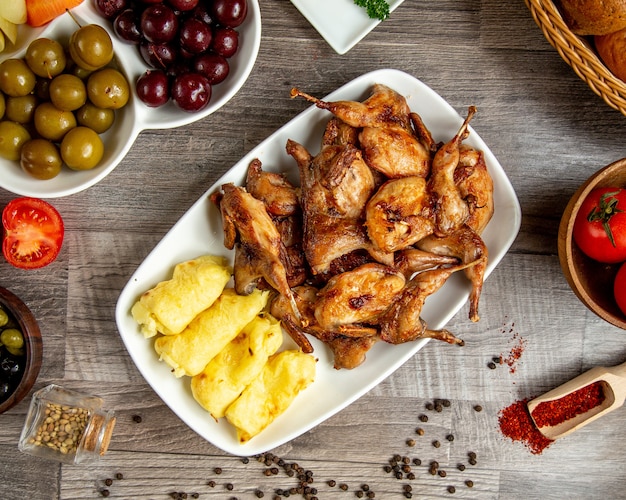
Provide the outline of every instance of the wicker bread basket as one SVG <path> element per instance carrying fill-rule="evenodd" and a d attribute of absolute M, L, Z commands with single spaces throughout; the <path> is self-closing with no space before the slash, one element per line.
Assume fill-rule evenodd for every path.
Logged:
<path fill-rule="evenodd" d="M 573 69 L 580 78 L 588 84 L 595 93 L 602 97 L 608 105 L 626 115 L 626 83 L 612 74 L 595 53 L 592 46 L 586 38 L 573 34 L 564 21 L 559 11 L 552 0 L 525 0 L 527 6 L 536 22 L 542 30 L 549 43 L 556 49 L 561 56 Z"/>

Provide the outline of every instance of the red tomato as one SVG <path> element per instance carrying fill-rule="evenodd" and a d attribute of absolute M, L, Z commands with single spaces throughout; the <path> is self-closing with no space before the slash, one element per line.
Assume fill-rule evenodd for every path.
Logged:
<path fill-rule="evenodd" d="M 626 264 L 622 264 L 616 276 L 614 284 L 614 295 L 617 303 L 621 311 L 626 315 Z"/>
<path fill-rule="evenodd" d="M 2 215 L 2 222 L 4 229 L 4 237 L 2 247 L 5 259 L 13 266 L 24 269 L 33 269 L 45 266 L 55 260 L 61 248 L 64 234 L 64 225 L 61 216 L 53 206 L 43 200 L 35 198 L 23 197 L 12 200 L 4 209 Z"/>
<path fill-rule="evenodd" d="M 593 189 L 582 203 L 574 223 L 573 234 L 574 239 L 579 248 L 589 257 L 597 261 L 605 263 L 616 263 L 626 261 L 626 189 L 611 187 Z"/>

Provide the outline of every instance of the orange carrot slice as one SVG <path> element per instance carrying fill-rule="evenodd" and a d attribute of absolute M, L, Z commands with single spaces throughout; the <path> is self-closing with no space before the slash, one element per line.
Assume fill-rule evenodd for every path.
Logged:
<path fill-rule="evenodd" d="M 81 4 L 83 0 L 26 0 L 27 16 L 27 24 L 33 27 L 38 27 L 47 23 L 66 12 L 67 9 L 71 9 Z"/>

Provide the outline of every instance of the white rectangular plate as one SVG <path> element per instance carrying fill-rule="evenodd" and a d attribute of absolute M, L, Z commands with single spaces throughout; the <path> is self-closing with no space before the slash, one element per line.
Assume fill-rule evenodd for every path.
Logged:
<path fill-rule="evenodd" d="M 332 355 L 324 345 L 312 339 L 318 361 L 315 382 L 299 395 L 291 407 L 260 434 L 244 445 L 238 443 L 234 428 L 223 419 L 217 422 L 194 401 L 187 377 L 176 379 L 166 364 L 159 361 L 151 341 L 144 338 L 130 313 L 131 307 L 143 292 L 170 278 L 175 264 L 205 254 L 233 256 L 224 246 L 220 212 L 209 200 L 208 196 L 226 182 L 243 185 L 249 162 L 258 157 L 266 170 L 287 173 L 292 182 L 298 182 L 297 165 L 284 149 L 288 138 L 302 143 L 313 155 L 319 151 L 322 132 L 331 114 L 312 105 L 265 140 L 239 161 L 202 196 L 171 229 L 137 269 L 121 293 L 116 307 L 116 320 L 121 337 L 138 369 L 159 396 L 187 425 L 212 444 L 234 455 L 248 456 L 270 450 L 304 433 L 344 408 L 375 386 L 401 366 L 427 343 L 426 339 L 395 346 L 379 342 L 368 354 L 365 363 L 352 370 L 334 370 Z M 455 135 L 463 119 L 445 100 L 414 77 L 397 70 L 383 69 L 362 75 L 329 95 L 326 100 L 365 100 L 375 82 L 385 84 L 405 96 L 412 111 L 419 113 L 436 141 L 447 141 Z M 494 184 L 495 214 L 483 234 L 489 253 L 488 276 L 508 250 L 518 233 L 521 221 L 521 210 L 515 193 L 502 167 L 476 132 L 470 128 L 471 132 L 465 143 L 482 150 Z M 421 315 L 433 329 L 442 328 L 466 303 L 470 289 L 469 282 L 457 272 L 440 290 L 427 299 Z M 293 347 L 292 341 L 286 336 L 285 346 Z"/>
<path fill-rule="evenodd" d="M 292 3 L 339 55 L 347 52 L 377 26 L 381 21 L 369 18 L 365 9 L 354 4 L 353 0 L 291 0 Z M 388 2 L 390 6 L 391 13 L 405 0 L 392 0 Z"/>

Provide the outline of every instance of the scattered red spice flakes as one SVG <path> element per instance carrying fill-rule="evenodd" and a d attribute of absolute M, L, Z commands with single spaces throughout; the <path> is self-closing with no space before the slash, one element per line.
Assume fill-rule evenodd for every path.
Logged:
<path fill-rule="evenodd" d="M 605 396 L 602 383 L 601 381 L 596 381 L 563 397 L 556 400 L 542 402 L 535 407 L 532 413 L 532 417 L 538 427 L 551 426 L 557 425 L 586 412 L 598 406 L 605 400 Z"/>
<path fill-rule="evenodd" d="M 527 405 L 528 399 L 519 400 L 500 411 L 498 416 L 500 429 L 503 435 L 509 438 L 513 441 L 520 441 L 534 454 L 541 454 L 547 447 L 551 445 L 554 441 L 541 434 L 535 425 L 530 415 Z"/>
<path fill-rule="evenodd" d="M 517 364 L 525 349 L 527 342 L 520 334 L 514 331 L 514 324 L 513 322 L 509 328 L 503 326 L 502 333 L 512 333 L 511 341 L 515 342 L 515 344 L 511 349 L 509 353 L 505 355 L 503 354 L 500 355 L 500 364 L 504 364 L 508 365 L 510 374 L 516 373 Z"/>

